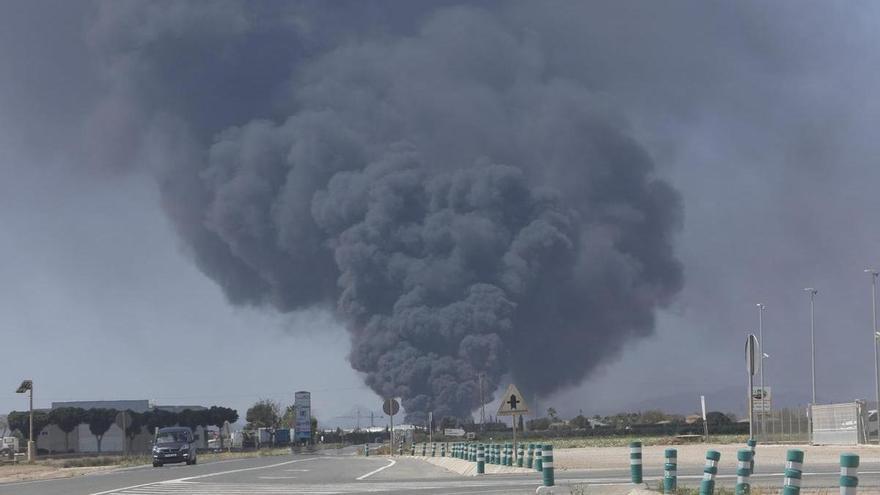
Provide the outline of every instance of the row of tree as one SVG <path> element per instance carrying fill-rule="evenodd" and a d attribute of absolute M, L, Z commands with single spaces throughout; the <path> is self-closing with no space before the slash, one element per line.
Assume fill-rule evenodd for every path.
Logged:
<path fill-rule="evenodd" d="M 137 413 L 130 410 L 126 411 L 130 419 L 126 424 L 125 435 L 130 441 L 145 430 L 149 431 L 168 426 L 185 426 L 191 428 L 213 426 L 220 428 L 227 422 L 231 424 L 238 420 L 238 414 L 236 410 L 226 407 L 212 406 L 207 409 L 194 410 L 188 409 L 178 412 L 174 412 L 158 409 Z M 96 439 L 99 453 L 104 435 L 116 421 L 119 411 L 115 409 L 105 408 L 84 409 L 76 407 L 61 407 L 46 411 L 34 411 L 34 434 L 37 435 L 46 425 L 56 425 L 65 435 L 65 450 L 69 451 L 69 434 L 81 424 L 87 424 L 91 433 Z M 27 437 L 29 429 L 29 412 L 12 411 L 6 418 L 11 431 L 18 431 L 23 437 Z"/>

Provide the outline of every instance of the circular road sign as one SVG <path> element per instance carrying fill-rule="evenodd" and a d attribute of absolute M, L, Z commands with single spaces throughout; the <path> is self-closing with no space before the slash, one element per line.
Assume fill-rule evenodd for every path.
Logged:
<path fill-rule="evenodd" d="M 391 415 L 395 415 L 399 412 L 400 406 L 397 400 L 393 399 L 386 399 L 383 404 L 383 410 L 385 414 Z"/>

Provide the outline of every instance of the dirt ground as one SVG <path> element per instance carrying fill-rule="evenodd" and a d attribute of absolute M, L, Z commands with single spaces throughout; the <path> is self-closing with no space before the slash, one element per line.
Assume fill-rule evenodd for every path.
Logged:
<path fill-rule="evenodd" d="M 82 467 L 68 468 L 63 468 L 55 466 L 42 464 L 10 464 L 0 466 L 0 483 L 31 480 L 62 478 L 77 476 L 98 471 L 107 470 L 117 468 L 113 466 Z"/>
<path fill-rule="evenodd" d="M 805 451 L 805 467 L 811 463 L 824 464 L 838 464 L 840 453 L 849 452 L 859 454 L 863 462 L 880 462 L 880 446 L 821 446 L 799 445 L 760 445 L 756 447 L 756 463 L 772 463 L 781 467 L 785 462 L 786 451 L 795 448 Z M 556 469 L 598 469 L 627 468 L 629 464 L 629 447 L 590 447 L 553 450 Z M 736 451 L 746 446 L 735 444 L 690 444 L 671 446 L 677 450 L 678 467 L 698 467 L 704 465 L 706 451 L 711 449 L 721 452 L 720 466 L 736 466 Z M 643 465 L 663 468 L 665 446 L 643 446 Z"/>

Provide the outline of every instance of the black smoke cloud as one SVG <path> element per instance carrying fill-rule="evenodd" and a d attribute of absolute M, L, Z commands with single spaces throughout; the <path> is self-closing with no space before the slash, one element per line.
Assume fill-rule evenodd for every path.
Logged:
<path fill-rule="evenodd" d="M 400 395 L 409 414 L 466 415 L 479 403 L 477 375 L 484 374 L 490 391 L 507 376 L 527 391 L 543 395 L 580 382 L 599 366 L 616 357 L 628 341 L 652 334 L 656 309 L 669 303 L 683 285 L 682 269 L 673 249 L 673 237 L 681 222 L 682 208 L 678 192 L 654 175 L 654 166 L 608 98 L 572 73 L 559 70 L 538 33 L 493 10 L 440 4 L 401 14 L 396 23 L 354 21 L 374 18 L 387 4 L 150 3 L 98 3 L 88 36 L 104 66 L 107 95 L 86 128 L 94 162 L 112 167 L 142 165 L 151 167 L 158 177 L 165 209 L 201 270 L 217 282 L 235 304 L 268 305 L 284 312 L 315 306 L 333 307 L 351 333 L 351 364 L 380 396 Z"/>

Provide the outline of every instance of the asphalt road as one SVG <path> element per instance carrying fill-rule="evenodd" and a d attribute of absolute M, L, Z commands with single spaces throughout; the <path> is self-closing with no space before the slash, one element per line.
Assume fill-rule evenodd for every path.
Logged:
<path fill-rule="evenodd" d="M 479 477 L 460 476 L 417 459 L 410 458 L 362 457 L 349 452 L 321 455 L 296 455 L 221 461 L 191 466 L 142 467 L 57 480 L 0 484 L 0 495 L 123 495 L 212 494 L 216 495 L 353 494 L 359 493 L 382 494 L 416 493 L 429 495 L 490 493 L 533 494 L 540 481 L 540 474 L 490 475 Z M 591 485 L 586 493 L 598 492 L 599 487 L 624 494 L 629 480 L 629 469 L 602 470 L 557 472 L 557 484 L 563 487 L 562 493 L 570 493 L 566 485 Z M 804 488 L 834 488 L 838 486 L 838 466 L 808 466 L 804 475 Z M 880 485 L 880 462 L 864 463 L 860 470 L 860 485 L 877 490 Z M 782 484 L 781 470 L 759 466 L 753 480 L 754 485 L 778 487 Z M 698 486 L 700 477 L 699 470 L 679 472 L 679 485 Z M 662 474 L 659 470 L 646 469 L 645 480 L 651 487 L 656 487 Z M 718 486 L 733 486 L 736 479 L 722 469 L 717 481 Z"/>

